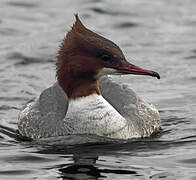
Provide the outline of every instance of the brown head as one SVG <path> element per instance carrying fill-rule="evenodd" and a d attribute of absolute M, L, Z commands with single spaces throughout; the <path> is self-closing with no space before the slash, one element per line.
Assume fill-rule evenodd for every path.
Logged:
<path fill-rule="evenodd" d="M 140 68 L 134 65 L 127 62 L 120 48 L 116 44 L 109 40 L 91 31 L 84 26 L 81 22 L 77 14 L 75 16 L 76 20 L 71 30 L 67 34 L 60 47 L 57 57 L 57 78 L 60 85 L 67 94 L 69 98 L 75 98 L 85 96 L 94 93 L 100 94 L 97 79 L 102 76 L 109 74 L 129 74 L 148 75 L 156 77 L 159 79 L 160 77 L 158 73 Z"/>

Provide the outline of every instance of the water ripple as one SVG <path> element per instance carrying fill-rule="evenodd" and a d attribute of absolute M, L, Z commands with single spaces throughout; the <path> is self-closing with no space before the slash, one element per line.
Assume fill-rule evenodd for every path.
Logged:
<path fill-rule="evenodd" d="M 130 22 L 123 22 L 125 23 L 120 23 L 114 26 L 121 29 L 122 28 L 130 28 L 139 26 L 139 24 L 138 23 Z"/>
<path fill-rule="evenodd" d="M 0 97 L 1 102 L 2 101 L 6 101 L 4 102 L 9 101 L 28 101 L 29 99 L 28 98 L 15 96 L 16 97 Z"/>
<path fill-rule="evenodd" d="M 28 65 L 36 63 L 52 63 L 50 62 L 54 63 L 56 61 L 52 59 L 48 59 L 33 57 L 27 56 L 23 54 L 18 52 L 14 52 L 14 53 L 9 54 L 7 58 L 12 60 L 12 59 L 16 60 L 20 60 L 20 61 L 15 63 L 15 65 Z"/>
<path fill-rule="evenodd" d="M 123 12 L 117 12 L 109 10 L 105 10 L 101 8 L 97 7 L 91 7 L 93 8 L 89 8 L 96 13 L 103 15 L 105 14 L 114 16 L 121 15 L 131 15 L 129 13 L 125 12 L 121 11 Z"/>
<path fill-rule="evenodd" d="M 0 110 L 9 110 L 14 109 L 19 110 L 19 108 L 17 107 L 12 106 L 2 105 L 1 107 L 0 105 Z"/>
<path fill-rule="evenodd" d="M 28 2 L 23 1 L 22 3 L 22 1 L 20 2 L 14 1 L 16 2 L 11 1 L 9 2 L 5 3 L 11 6 L 17 7 L 30 8 L 34 8 L 38 6 L 38 3 Z"/>
<path fill-rule="evenodd" d="M 0 171 L 0 175 L 14 176 L 15 175 L 22 175 L 29 174 L 33 172 L 32 170 L 8 170 L 6 171 Z"/>
<path fill-rule="evenodd" d="M 24 31 L 23 29 L 23 31 L 15 29 L 16 28 L 7 28 L 9 27 L 5 28 L 6 27 L 0 29 L 0 34 L 4 36 L 25 36 L 29 34 L 29 33 Z"/>
<path fill-rule="evenodd" d="M 196 59 L 196 55 L 191 55 L 186 57 L 184 58 L 186 59 Z"/>

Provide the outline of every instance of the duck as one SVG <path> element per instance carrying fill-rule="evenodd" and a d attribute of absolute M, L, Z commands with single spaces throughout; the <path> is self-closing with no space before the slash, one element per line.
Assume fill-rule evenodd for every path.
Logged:
<path fill-rule="evenodd" d="M 40 96 L 25 105 L 19 113 L 18 118 L 18 130 L 21 136 L 29 138 L 34 140 L 54 137 L 74 135 L 93 135 L 115 139 L 126 139 L 147 137 L 159 131 L 160 127 L 160 118 L 158 110 L 152 104 L 148 103 L 137 95 L 129 86 L 115 82 L 110 75 L 145 75 L 155 77 L 160 79 L 160 75 L 157 72 L 141 68 L 127 61 L 120 47 L 110 40 L 92 31 L 83 25 L 78 15 L 79 14 L 75 14 L 75 21 L 71 29 L 67 33 L 60 46 L 56 58 L 56 76 L 57 81 L 50 87 L 41 92 Z"/>

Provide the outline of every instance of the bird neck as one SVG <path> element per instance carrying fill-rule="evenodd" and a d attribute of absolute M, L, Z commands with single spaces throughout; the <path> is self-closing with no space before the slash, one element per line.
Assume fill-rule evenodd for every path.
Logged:
<path fill-rule="evenodd" d="M 59 83 L 62 88 L 67 95 L 69 99 L 75 99 L 80 97 L 84 97 L 88 96 L 92 94 L 96 94 L 101 95 L 98 83 L 98 81 L 90 76 L 86 75 L 85 77 L 75 77 L 69 74 L 66 74 L 62 77 L 64 78 L 58 78 Z"/>

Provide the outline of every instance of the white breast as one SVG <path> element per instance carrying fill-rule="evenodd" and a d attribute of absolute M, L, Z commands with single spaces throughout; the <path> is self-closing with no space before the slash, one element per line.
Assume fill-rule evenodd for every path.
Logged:
<path fill-rule="evenodd" d="M 69 101 L 69 105 L 68 109 L 64 123 L 67 130 L 70 134 L 94 134 L 102 136 L 106 136 L 116 138 L 128 138 L 129 135 L 128 130 L 128 125 L 126 120 L 107 102 L 101 95 L 93 94 L 86 97 L 77 98 L 77 99 Z"/>

